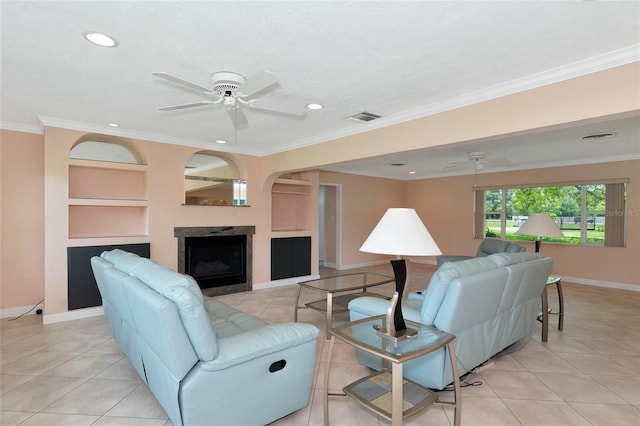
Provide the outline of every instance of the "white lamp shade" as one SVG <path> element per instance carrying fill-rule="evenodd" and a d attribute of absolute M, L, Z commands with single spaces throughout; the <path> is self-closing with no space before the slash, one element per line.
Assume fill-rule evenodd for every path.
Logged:
<path fill-rule="evenodd" d="M 558 227 L 553 218 L 547 213 L 533 213 L 521 227 L 516 232 L 517 234 L 528 235 L 539 237 L 547 237 L 564 238 L 565 236 Z"/>
<path fill-rule="evenodd" d="M 440 250 L 414 209 L 402 208 L 389 208 L 359 250 L 363 252 L 403 256 L 429 256 L 443 254 Z"/>

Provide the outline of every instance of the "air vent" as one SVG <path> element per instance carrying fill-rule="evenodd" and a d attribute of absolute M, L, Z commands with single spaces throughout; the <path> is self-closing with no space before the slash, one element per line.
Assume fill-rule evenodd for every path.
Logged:
<path fill-rule="evenodd" d="M 347 119 L 362 122 L 367 122 L 380 118 L 381 116 L 367 112 L 362 112 L 345 118 Z"/>
<path fill-rule="evenodd" d="M 616 135 L 616 133 L 614 132 L 601 132 L 597 133 L 594 133 L 585 135 L 580 138 L 584 140 L 599 139 L 606 138 L 610 138 Z"/>

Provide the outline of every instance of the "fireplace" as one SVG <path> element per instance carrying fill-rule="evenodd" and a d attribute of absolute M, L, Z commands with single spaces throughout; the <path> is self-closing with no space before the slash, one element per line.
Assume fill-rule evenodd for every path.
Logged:
<path fill-rule="evenodd" d="M 178 239 L 178 271 L 190 275 L 195 279 L 205 295 L 212 296 L 252 290 L 251 272 L 252 266 L 252 237 L 256 228 L 252 226 L 226 226 L 224 227 L 174 227 L 174 234 Z"/>

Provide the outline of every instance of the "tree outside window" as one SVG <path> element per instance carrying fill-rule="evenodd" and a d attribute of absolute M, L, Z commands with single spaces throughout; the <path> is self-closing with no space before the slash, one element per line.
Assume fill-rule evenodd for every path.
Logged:
<path fill-rule="evenodd" d="M 594 184 L 495 189 L 484 189 L 485 208 L 484 213 L 485 237 L 497 237 L 509 240 L 534 240 L 535 237 L 517 234 L 515 233 L 531 214 L 545 212 L 551 214 L 566 238 L 545 238 L 546 242 L 558 242 L 574 244 L 586 244 L 616 246 L 624 246 L 624 225 L 625 183 L 615 183 L 613 184 Z"/>

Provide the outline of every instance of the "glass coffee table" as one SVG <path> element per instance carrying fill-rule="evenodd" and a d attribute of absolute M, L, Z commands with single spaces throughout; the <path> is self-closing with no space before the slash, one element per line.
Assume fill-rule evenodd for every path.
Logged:
<path fill-rule="evenodd" d="M 368 288 L 394 282 L 394 278 L 387 276 L 374 273 L 362 272 L 322 278 L 301 282 L 300 281 L 295 304 L 294 321 L 298 321 L 298 310 L 307 308 L 326 313 L 326 331 L 332 327 L 332 317 L 334 313 L 346 312 L 350 301 L 358 297 L 369 296 L 389 299 L 389 297 L 373 293 L 367 292 Z M 303 306 L 299 306 L 300 295 L 303 288 L 318 292 L 325 293 L 326 298 L 307 303 Z M 326 338 L 329 339 L 328 333 Z"/>
<path fill-rule="evenodd" d="M 384 324 L 385 316 L 381 315 L 346 323 L 331 329 L 327 333 L 331 338 L 327 355 L 324 376 L 323 403 L 324 425 L 329 426 L 329 396 L 348 396 L 364 407 L 390 421 L 393 426 L 402 425 L 403 419 L 415 414 L 433 404 L 450 406 L 454 408 L 454 426 L 459 426 L 461 419 L 461 391 L 456 357 L 454 349 L 455 336 L 430 326 L 420 324 L 406 320 L 407 327 L 416 330 L 417 334 L 399 342 L 394 342 L 386 338 L 381 337 L 378 331 Z M 454 402 L 442 401 L 437 393 L 403 377 L 403 363 L 433 352 L 444 347 L 447 349 L 454 379 Z M 358 349 L 381 358 L 383 369 L 379 372 L 375 371 L 371 374 L 350 384 L 343 388 L 343 393 L 329 393 L 330 366 L 334 343 L 336 338 Z"/>

